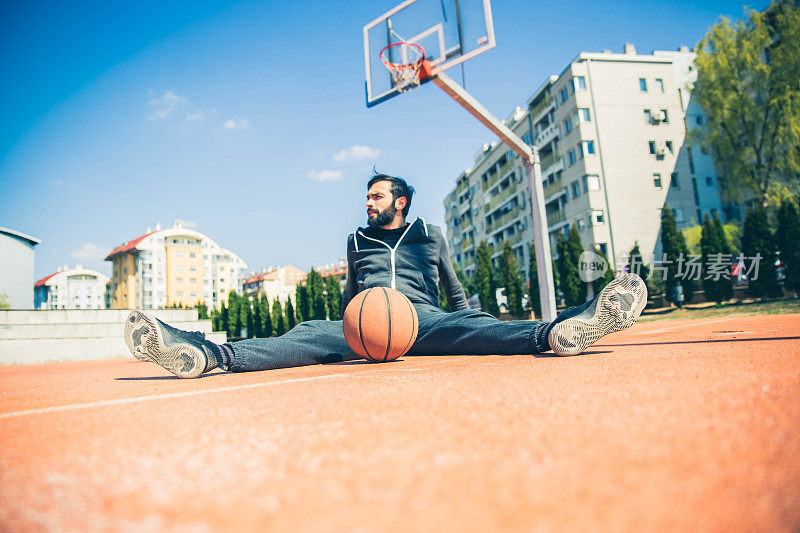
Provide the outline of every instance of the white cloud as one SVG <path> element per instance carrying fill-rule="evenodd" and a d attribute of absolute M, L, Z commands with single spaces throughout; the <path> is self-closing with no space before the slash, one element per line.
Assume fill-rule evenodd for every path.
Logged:
<path fill-rule="evenodd" d="M 197 227 L 198 226 L 197 222 L 180 219 L 176 219 L 174 224 L 180 224 L 183 228 L 187 228 L 192 229 Z"/>
<path fill-rule="evenodd" d="M 190 122 L 194 121 L 201 122 L 205 122 L 206 118 L 205 114 L 202 109 L 199 109 L 194 113 L 186 115 L 186 120 Z"/>
<path fill-rule="evenodd" d="M 70 253 L 70 257 L 83 261 L 90 261 L 103 260 L 111 250 L 99 246 L 93 243 L 82 243 L 81 248 Z"/>
<path fill-rule="evenodd" d="M 161 120 L 166 119 L 172 116 L 177 106 L 188 102 L 187 98 L 180 96 L 174 92 L 167 90 L 163 95 L 153 98 L 149 101 L 148 106 L 151 110 L 148 119 L 153 120 Z"/>
<path fill-rule="evenodd" d="M 312 170 L 307 173 L 308 177 L 316 181 L 333 181 L 341 179 L 343 174 L 341 170 L 336 170 L 324 169 L 320 171 L 316 171 Z"/>
<path fill-rule="evenodd" d="M 231 119 L 226 121 L 223 126 L 226 129 L 231 130 L 244 129 L 248 128 L 250 123 L 246 118 L 241 118 L 237 120 Z"/>
<path fill-rule="evenodd" d="M 380 150 L 368 146 L 360 145 L 354 145 L 335 154 L 334 153 L 333 159 L 338 162 L 367 159 L 368 158 L 375 158 L 379 156 Z"/>

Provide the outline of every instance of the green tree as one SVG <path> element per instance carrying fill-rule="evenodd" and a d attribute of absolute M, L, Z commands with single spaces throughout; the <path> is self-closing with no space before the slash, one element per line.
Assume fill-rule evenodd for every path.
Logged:
<path fill-rule="evenodd" d="M 322 276 L 312 268 L 307 277 L 306 284 L 309 293 L 310 301 L 310 319 L 321 320 L 325 320 L 327 314 L 324 290 L 325 290 L 324 282 Z"/>
<path fill-rule="evenodd" d="M 287 300 L 285 308 L 286 324 L 286 330 L 289 331 L 295 327 L 297 323 L 297 320 L 293 303 L 290 297 Z"/>
<path fill-rule="evenodd" d="M 333 275 L 330 275 L 325 278 L 325 287 L 327 306 L 327 310 L 330 320 L 339 320 L 341 316 L 342 293 L 339 278 Z"/>
<path fill-rule="evenodd" d="M 627 271 L 635 274 L 645 280 L 648 280 L 650 271 L 649 267 L 644 262 L 641 253 L 638 241 L 635 241 L 634 246 L 630 251 L 627 266 Z"/>
<path fill-rule="evenodd" d="M 703 267 L 703 276 L 702 283 L 707 301 L 715 301 L 719 304 L 728 299 L 732 296 L 732 283 L 730 277 L 730 248 L 727 243 L 722 225 L 718 217 L 714 215 L 713 219 L 706 216 L 703 223 L 700 246 L 701 250 L 701 260 Z"/>
<path fill-rule="evenodd" d="M 296 294 L 295 301 L 297 305 L 296 313 L 300 322 L 306 321 L 312 319 L 311 310 L 311 300 L 307 285 L 308 281 L 306 279 L 306 284 L 298 284 L 296 287 Z"/>
<path fill-rule="evenodd" d="M 476 258 L 476 270 L 475 279 L 482 310 L 498 318 L 500 313 L 496 296 L 497 284 L 494 266 L 491 260 L 491 252 L 486 242 L 482 241 L 477 247 Z"/>
<path fill-rule="evenodd" d="M 240 317 L 239 322 L 240 326 L 240 330 L 246 330 L 244 337 L 252 337 L 251 328 L 252 328 L 251 319 L 251 308 L 248 296 L 241 296 L 239 306 Z"/>
<path fill-rule="evenodd" d="M 595 246 L 594 253 L 598 255 L 604 259 L 605 263 L 609 267 L 604 272 L 602 277 L 598 278 L 592 282 L 593 294 L 596 295 L 609 283 L 614 280 L 615 275 L 610 262 L 608 260 L 607 255 L 600 250 L 599 247 Z"/>
<path fill-rule="evenodd" d="M 198 310 L 198 320 L 205 320 L 209 318 L 208 309 L 207 305 L 203 302 L 199 302 L 195 304 L 194 308 Z"/>
<path fill-rule="evenodd" d="M 263 321 L 261 315 L 260 298 L 257 292 L 251 306 L 252 311 L 251 315 L 252 329 L 247 330 L 252 338 L 262 338 L 262 327 Z"/>
<path fill-rule="evenodd" d="M 262 294 L 258 301 L 259 313 L 261 320 L 261 325 L 260 329 L 261 337 L 266 338 L 273 336 L 273 323 L 271 314 L 269 301 L 266 294 Z"/>
<path fill-rule="evenodd" d="M 760 207 L 749 209 L 745 219 L 742 240 L 742 252 L 747 261 L 758 261 L 758 272 L 756 276 L 754 268 L 749 280 L 749 292 L 752 296 L 761 298 L 776 297 L 781 295 L 781 289 L 777 282 L 777 274 L 775 264 L 775 257 L 777 249 L 776 243 L 769 226 L 766 210 Z"/>
<path fill-rule="evenodd" d="M 800 9 L 790 1 L 778 1 L 762 12 L 752 10 L 746 13 L 746 19 L 733 23 L 725 17 L 710 30 L 698 45 L 695 63 L 698 70 L 698 78 L 692 90 L 692 96 L 706 113 L 708 120 L 691 137 L 701 145 L 712 150 L 725 196 L 739 200 L 739 191 L 750 189 L 763 206 L 767 206 L 775 185 L 795 182 L 800 169 L 800 56 Z"/>
<path fill-rule="evenodd" d="M 785 277 L 784 285 L 787 290 L 795 292 L 796 296 L 800 296 L 800 217 L 793 198 L 784 198 L 778 212 L 778 225 L 776 233 L 776 241 L 784 267 Z"/>
<path fill-rule="evenodd" d="M 274 336 L 279 337 L 286 332 L 286 327 L 284 315 L 280 299 L 276 297 L 272 305 L 272 319 L 274 326 Z"/>
<path fill-rule="evenodd" d="M 529 246 L 529 262 L 528 266 L 529 292 L 529 299 L 536 318 L 542 318 L 541 307 L 541 295 L 540 291 L 535 246 L 532 242 Z"/>
<path fill-rule="evenodd" d="M 0 294 L 0 309 L 8 309 L 10 308 L 10 304 L 8 296 L 5 292 L 1 293 Z"/>
<path fill-rule="evenodd" d="M 467 298 L 471 297 L 471 296 L 477 292 L 475 286 L 474 280 L 468 276 L 466 274 L 455 262 L 452 262 L 455 274 L 458 279 Z"/>
<path fill-rule="evenodd" d="M 223 331 L 228 332 L 229 314 L 228 310 L 224 302 L 222 302 L 219 316 L 219 320 L 217 328 L 217 331 Z"/>
<path fill-rule="evenodd" d="M 234 291 L 230 291 L 228 298 L 228 325 L 227 332 L 229 337 L 239 337 L 241 329 L 240 314 L 240 308 L 238 295 Z"/>
<path fill-rule="evenodd" d="M 570 226 L 566 240 L 560 232 L 556 246 L 558 257 L 556 261 L 556 268 L 559 272 L 560 288 L 564 296 L 566 307 L 578 306 L 586 301 L 587 285 L 580 279 L 579 268 L 579 260 L 583 249 L 578 231 L 575 226 Z"/>
<path fill-rule="evenodd" d="M 509 313 L 515 318 L 519 319 L 523 317 L 522 297 L 523 293 L 522 286 L 522 282 L 516 257 L 510 243 L 504 239 L 502 247 L 502 253 L 500 259 L 500 280 L 504 287 L 507 300 Z"/>
<path fill-rule="evenodd" d="M 678 230 L 673 211 L 665 207 L 662 211 L 661 244 L 662 242 L 663 258 L 666 263 L 665 298 L 670 302 L 674 301 L 674 290 L 679 281 L 683 289 L 684 299 L 687 303 L 691 301 L 694 291 L 694 284 L 692 279 L 686 275 L 686 263 L 689 258 L 689 251 L 683 234 Z"/>

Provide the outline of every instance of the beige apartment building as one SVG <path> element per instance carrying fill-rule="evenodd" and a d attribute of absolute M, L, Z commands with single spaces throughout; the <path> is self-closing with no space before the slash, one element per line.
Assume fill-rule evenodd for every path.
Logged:
<path fill-rule="evenodd" d="M 241 294 L 243 272 L 247 266 L 237 255 L 219 245 L 209 237 L 197 231 L 183 227 L 177 221 L 172 228 L 162 229 L 158 224 L 153 232 L 149 227 L 145 234 L 125 243 L 111 251 L 105 260 L 112 262 L 110 307 L 116 309 L 156 309 L 174 305 L 193 306 L 198 303 L 204 303 L 210 308 L 219 308 L 221 303 L 227 300 L 230 290 Z"/>
<path fill-rule="evenodd" d="M 246 277 L 242 282 L 244 294 L 253 297 L 257 297 L 263 294 L 271 301 L 278 297 L 284 305 L 289 298 L 295 304 L 295 299 L 296 287 L 306 279 L 306 273 L 293 265 L 285 265 L 287 266 L 272 267 L 266 268 L 259 272 L 251 272 L 250 276 Z"/>
<path fill-rule="evenodd" d="M 617 269 L 624 267 L 627 254 L 637 240 L 647 263 L 651 254 L 659 252 L 660 211 L 666 206 L 674 210 L 680 228 L 699 223 L 703 215 L 720 210 L 719 194 L 711 156 L 684 144 L 687 129 L 702 123 L 702 111 L 690 103 L 690 84 L 696 76 L 692 64 L 694 54 L 687 49 L 641 55 L 628 43 L 622 53 L 580 53 L 560 75 L 552 75 L 529 97 L 526 107 L 517 107 L 504 122 L 521 138 L 539 149 L 547 220 L 553 256 L 558 233 L 565 234 L 572 224 L 578 229 L 584 247 L 601 249 Z M 475 273 L 475 250 L 480 240 L 486 240 L 497 259 L 503 239 L 510 241 L 518 258 L 527 271 L 528 247 L 532 240 L 529 191 L 521 160 L 502 142 L 484 145 L 474 156 L 474 167 L 460 172 L 454 189 L 443 202 L 452 258 L 469 276 Z M 698 167 L 705 173 L 702 192 L 696 174 Z"/>

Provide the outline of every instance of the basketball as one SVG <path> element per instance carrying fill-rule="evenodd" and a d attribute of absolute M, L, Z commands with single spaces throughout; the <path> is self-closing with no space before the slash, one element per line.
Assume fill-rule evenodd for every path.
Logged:
<path fill-rule="evenodd" d="M 418 319 L 416 311 L 408 298 L 396 290 L 384 287 L 373 287 L 357 294 L 347 306 L 343 319 L 344 336 L 351 349 L 358 355 L 371 362 L 387 362 L 397 359 L 408 351 L 416 340 L 418 329 Z"/>

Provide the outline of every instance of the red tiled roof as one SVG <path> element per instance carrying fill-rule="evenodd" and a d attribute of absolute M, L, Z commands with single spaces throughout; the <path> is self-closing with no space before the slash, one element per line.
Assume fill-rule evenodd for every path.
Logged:
<path fill-rule="evenodd" d="M 114 256 L 121 253 L 127 252 L 133 249 L 145 238 L 161 230 L 159 230 L 152 232 L 148 233 L 130 241 L 116 248 L 109 253 L 105 260 L 110 260 Z"/>
<path fill-rule="evenodd" d="M 36 287 L 45 285 L 48 280 L 60 272 L 60 271 L 49 275 L 37 281 L 34 286 Z"/>

